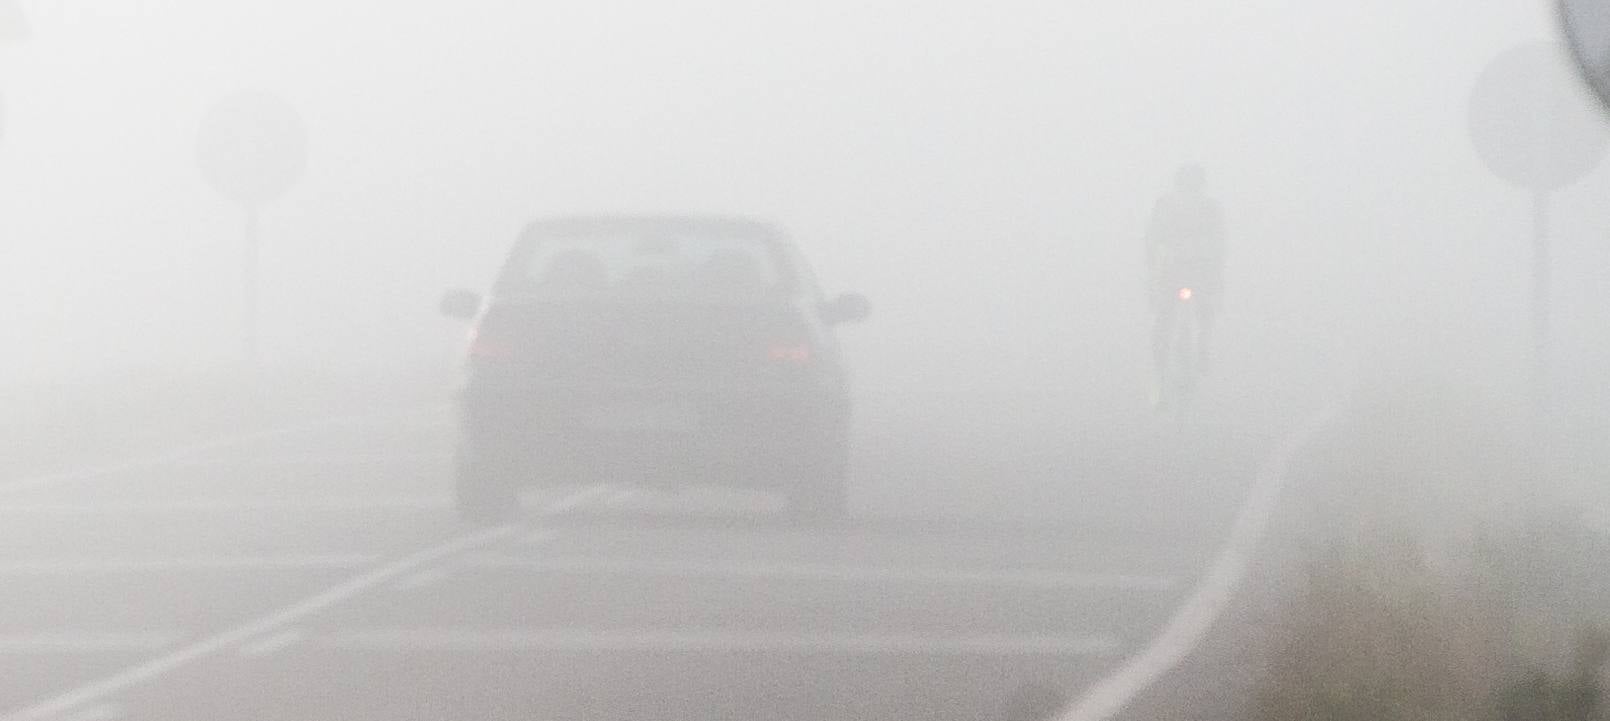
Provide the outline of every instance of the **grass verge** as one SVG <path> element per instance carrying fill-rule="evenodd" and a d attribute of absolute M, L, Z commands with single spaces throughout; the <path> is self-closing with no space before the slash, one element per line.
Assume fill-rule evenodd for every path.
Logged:
<path fill-rule="evenodd" d="M 1554 721 L 1601 718 L 1600 677 L 1610 646 L 1599 629 L 1610 627 L 1610 540 L 1592 512 L 1564 493 L 1573 484 L 1555 476 L 1528 429 L 1530 406 L 1492 394 L 1420 384 L 1413 393 L 1398 389 L 1371 394 L 1328 436 L 1332 441 L 1316 452 L 1314 505 L 1307 515 L 1308 564 L 1302 586 L 1291 589 L 1247 715 L 1251 721 L 1425 721 L 1450 720 Z"/>

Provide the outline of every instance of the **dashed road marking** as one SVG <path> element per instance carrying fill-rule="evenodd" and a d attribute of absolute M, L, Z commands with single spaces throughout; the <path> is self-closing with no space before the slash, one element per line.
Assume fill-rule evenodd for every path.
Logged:
<path fill-rule="evenodd" d="M 0 634 L 0 656 L 23 656 L 71 654 L 140 653 L 156 651 L 174 645 L 183 636 L 177 633 L 145 631 L 129 632 L 71 631 L 16 632 Z"/>
<path fill-rule="evenodd" d="M 596 502 L 610 490 L 606 487 L 589 487 L 582 490 L 572 493 L 557 500 L 541 504 L 539 514 L 552 515 L 567 512 L 588 504 Z"/>
<path fill-rule="evenodd" d="M 973 585 L 1060 590 L 1109 590 L 1165 592 L 1177 586 L 1174 578 L 1161 576 L 1078 573 L 1033 569 L 986 569 L 894 567 L 813 563 L 781 563 L 757 561 L 712 561 L 678 560 L 652 561 L 600 558 L 548 558 L 482 554 L 464 559 L 464 565 L 475 568 L 567 573 L 705 578 L 861 583 L 912 583 Z"/>
<path fill-rule="evenodd" d="M 512 531 L 511 527 L 503 526 L 483 530 L 450 540 L 358 576 L 295 604 L 228 631 L 223 632 L 13 713 L 7 719 L 47 719 L 56 717 L 134 686 L 152 680 L 238 643 L 269 633 L 349 599 L 395 577 L 450 556 L 503 538 Z"/>
<path fill-rule="evenodd" d="M 451 577 L 451 572 L 443 568 L 429 568 L 407 576 L 399 580 L 392 585 L 392 589 L 402 591 L 415 590 L 435 585 L 444 581 Z"/>
<path fill-rule="evenodd" d="M 269 511 L 313 512 L 324 511 L 419 511 L 438 512 L 452 507 L 452 500 L 446 496 L 425 496 L 371 497 L 238 497 L 177 499 L 157 501 L 119 501 L 0 503 L 0 514 L 27 515 L 146 515 L 208 513 L 251 513 Z"/>
<path fill-rule="evenodd" d="M 378 556 L 351 554 L 329 554 L 302 556 L 244 556 L 148 558 L 85 558 L 39 559 L 0 562 L 0 576 L 64 576 L 98 574 L 135 574 L 171 572 L 307 570 L 345 570 L 370 566 L 379 560 Z"/>
<path fill-rule="evenodd" d="M 551 531 L 539 529 L 531 532 L 522 537 L 519 542 L 525 545 L 538 545 L 548 543 L 556 538 L 557 534 Z"/>
<path fill-rule="evenodd" d="M 100 704 L 66 716 L 62 717 L 60 721 L 111 721 L 124 716 L 124 711 L 121 707 L 111 704 Z"/>
<path fill-rule="evenodd" d="M 313 641 L 318 646 L 331 649 L 373 652 L 524 652 L 528 651 L 703 652 L 789 652 L 867 655 L 1016 656 L 1067 656 L 1098 657 L 1114 655 L 1122 649 L 1122 640 L 1112 636 L 1061 636 L 992 634 L 864 633 L 839 634 L 808 631 L 782 632 L 670 629 L 665 630 L 505 629 L 422 629 L 377 629 L 341 632 Z"/>
<path fill-rule="evenodd" d="M 289 629 L 268 635 L 241 646 L 239 656 L 246 658 L 256 658 L 271 655 L 287 648 L 302 640 L 304 633 L 296 629 Z"/>
<path fill-rule="evenodd" d="M 424 453 L 318 454 L 307 454 L 252 456 L 207 456 L 182 459 L 171 461 L 170 465 L 183 468 L 224 468 L 303 467 L 325 468 L 355 466 L 370 466 L 396 464 L 416 465 L 449 463 L 452 458 L 452 453 Z"/>
<path fill-rule="evenodd" d="M 690 487 L 668 491 L 659 491 L 651 489 L 626 489 L 606 503 L 609 507 L 626 511 L 661 513 L 741 514 L 772 513 L 786 509 L 786 502 L 777 495 L 727 488 Z"/>
<path fill-rule="evenodd" d="M 409 573 L 513 535 L 517 530 L 512 524 L 483 529 L 453 538 L 364 573 L 294 604 L 227 631 L 219 633 L 103 678 L 8 714 L 5 718 L 15 721 L 53 719 L 130 688 L 155 679 L 233 646 L 277 631 Z M 558 513 L 596 500 L 605 488 L 585 489 L 547 505 L 543 512 Z"/>

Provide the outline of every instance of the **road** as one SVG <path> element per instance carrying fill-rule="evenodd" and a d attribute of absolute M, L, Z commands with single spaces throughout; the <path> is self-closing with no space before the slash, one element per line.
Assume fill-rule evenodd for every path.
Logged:
<path fill-rule="evenodd" d="M 1049 684 L 1076 697 L 1144 654 L 1213 568 L 1264 467 L 1309 410 L 1269 397 L 1262 406 L 1180 424 L 1117 404 L 1091 411 L 1092 399 L 1033 392 L 989 397 L 893 396 L 864 401 L 857 443 L 853 519 L 831 526 L 796 526 L 777 513 L 775 499 L 696 489 L 674 494 L 618 486 L 533 490 L 521 523 L 489 529 L 464 528 L 451 517 L 446 484 L 452 425 L 444 407 L 376 415 L 258 435 L 154 460 L 0 487 L 0 708 L 16 719 L 223 719 L 990 719 L 1025 684 Z"/>

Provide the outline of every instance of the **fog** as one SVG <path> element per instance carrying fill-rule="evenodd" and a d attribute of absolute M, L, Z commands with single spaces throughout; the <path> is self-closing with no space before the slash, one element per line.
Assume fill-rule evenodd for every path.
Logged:
<path fill-rule="evenodd" d="M 6 281 L 15 309 L 6 325 L 7 372 L 13 376 L 96 371 L 118 363 L 220 363 L 236 353 L 240 211 L 204 185 L 193 158 L 196 128 L 208 104 L 242 88 L 282 95 L 303 114 L 312 143 L 306 177 L 264 212 L 265 347 L 277 363 L 375 365 L 441 357 L 457 337 L 427 311 L 445 286 L 483 287 L 520 225 L 539 215 L 594 210 L 703 210 L 773 217 L 800 238 L 829 288 L 863 290 L 876 300 L 878 324 L 848 340 L 871 383 L 1064 383 L 1070 357 L 1142 357 L 1139 240 L 1148 212 L 1181 161 L 1201 161 L 1230 218 L 1232 324 L 1254 330 L 1274 317 L 1350 341 L 1389 331 L 1475 332 L 1498 357 L 1523 351 L 1529 198 L 1486 173 L 1465 134 L 1467 93 L 1483 65 L 1503 48 L 1553 33 L 1545 7 L 1375 3 L 1330 9 L 1188 3 L 1129 9 L 1033 2 L 1005 8 L 932 4 L 490 3 L 469 9 L 427 2 L 230 4 L 181 0 L 27 1 L 34 37 L 3 54 L 8 127 L 0 178 Z M 1594 298 L 1608 220 L 1591 203 L 1608 181 L 1599 173 L 1556 199 L 1561 343 L 1603 326 Z"/>
<path fill-rule="evenodd" d="M 158 627 L 139 613 L 217 615 L 174 632 L 199 648 L 125 638 L 11 637 L 0 622 L 0 671 L 9 647 L 153 651 L 155 666 L 10 683 L 0 674 L 0 714 L 65 719 L 56 712 L 111 698 L 114 709 L 139 708 L 119 692 L 191 664 L 214 671 L 219 648 L 553 650 L 532 663 L 570 689 L 620 683 L 610 674 L 640 668 L 609 653 L 686 652 L 684 645 L 772 657 L 646 666 L 641 682 L 606 700 L 678 688 L 679 673 L 732 680 L 732 713 L 757 718 L 747 694 L 782 676 L 813 685 L 784 707 L 802 718 L 874 718 L 816 704 L 815 694 L 987 705 L 1026 679 L 1101 691 L 1231 565 L 1247 566 L 1268 518 L 1272 533 L 1323 525 L 1330 507 L 1456 536 L 1456 516 L 1503 513 L 1557 490 L 1610 505 L 1598 485 L 1610 456 L 1610 168 L 1547 195 L 1551 337 L 1540 374 L 1532 328 L 1534 196 L 1488 169 L 1471 138 L 1470 98 L 1483 69 L 1501 52 L 1559 39 L 1553 2 L 1356 0 L 1348 3 L 1162 1 L 1142 3 L 950 0 L 0 0 L 0 416 L 10 464 L 0 467 L 0 579 L 114 565 L 135 591 L 16 586 L 10 602 L 63 627 L 109 617 L 85 597 L 137 594 L 178 568 L 295 568 L 308 574 L 260 595 L 246 581 L 163 585 L 128 605 L 141 633 Z M 538 521 L 469 517 L 461 487 L 471 420 L 448 418 L 448 390 L 465 377 L 467 324 L 439 312 L 450 289 L 488 292 L 508 252 L 535 219 L 589 214 L 715 214 L 777 223 L 796 242 L 829 295 L 856 291 L 870 300 L 870 317 L 836 329 L 854 383 L 847 517 L 825 530 L 674 513 L 704 498 L 611 484 L 526 504 Z M 1153 211 L 1185 165 L 1206 168 L 1206 193 L 1223 207 L 1228 260 L 1211 372 L 1189 412 L 1153 412 L 1152 315 L 1145 243 Z M 286 192 L 260 206 L 260 363 L 242 354 L 245 208 L 208 184 L 197 137 L 210 108 L 241 93 L 266 93 L 293 107 L 307 136 L 306 168 Z M 676 623 L 816 618 L 848 638 L 704 635 Z M 202 719 L 240 699 L 186 676 L 158 688 Z M 438 699 L 462 666 L 431 666 L 404 686 Z M 845 648 L 863 666 L 819 664 L 797 674 L 788 654 Z M 514 718 L 482 709 L 405 704 L 424 718 Z M 468 577 L 449 611 L 407 594 Z M 332 684 L 353 667 L 297 657 L 297 673 Z M 452 613 L 512 614 L 506 629 L 488 638 Z M 355 565 L 364 571 L 309 604 L 298 596 Z M 181 559 L 83 559 L 113 545 Z M 541 546 L 544 556 L 472 558 L 468 552 Z M 1562 50 L 1555 76 L 1589 104 Z M 319 712 L 374 699 L 359 683 Z M 413 614 L 391 637 L 364 623 Z M 585 714 L 589 718 L 644 718 L 640 707 Z M 494 582 L 473 574 L 518 567 L 530 572 Z M 128 512 L 103 526 L 61 520 Z"/>

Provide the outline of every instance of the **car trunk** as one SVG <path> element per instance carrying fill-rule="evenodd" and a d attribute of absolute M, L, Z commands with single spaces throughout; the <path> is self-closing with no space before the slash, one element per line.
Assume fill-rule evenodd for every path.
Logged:
<path fill-rule="evenodd" d="M 714 385 L 795 378 L 817 358 L 795 309 L 784 303 L 629 302 L 597 300 L 556 300 L 495 304 L 482 321 L 472 351 L 481 362 L 500 366 L 523 382 L 644 387 Z"/>

